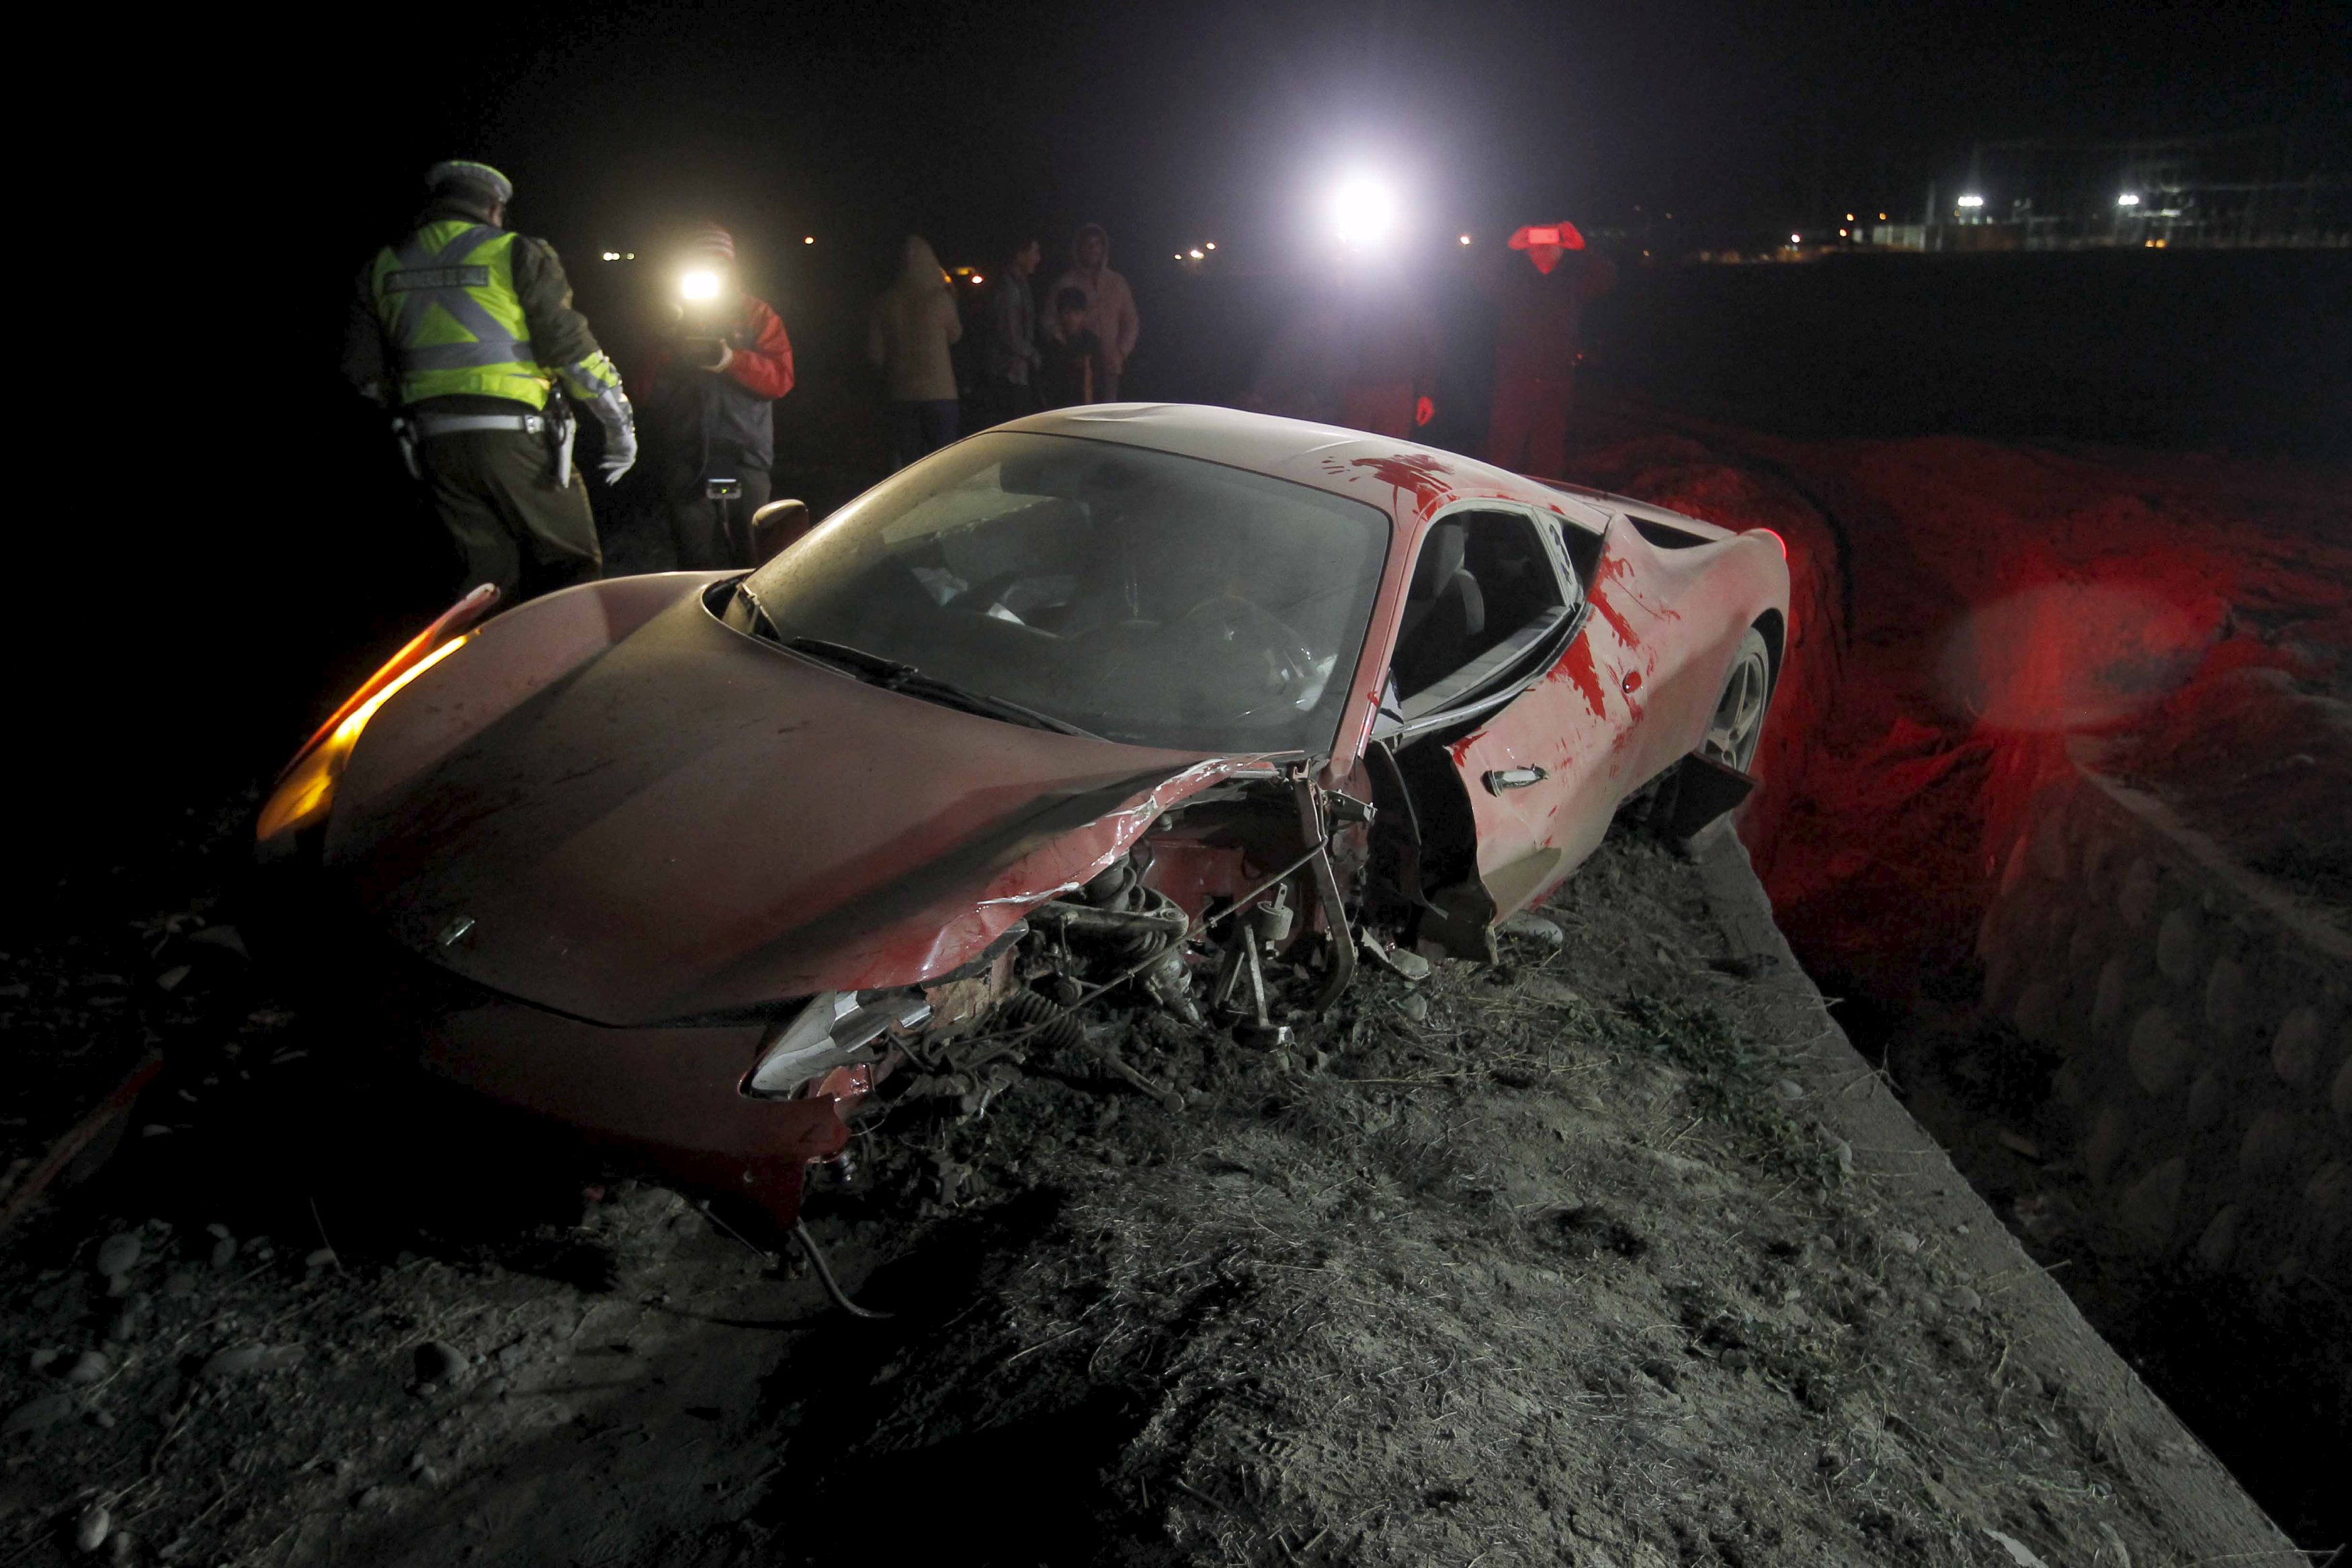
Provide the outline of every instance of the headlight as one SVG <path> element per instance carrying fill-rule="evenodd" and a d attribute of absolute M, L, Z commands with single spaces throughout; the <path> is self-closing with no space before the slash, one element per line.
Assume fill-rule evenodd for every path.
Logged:
<path fill-rule="evenodd" d="M 760 1057 L 740 1087 L 751 1098 L 788 1099 L 832 1068 L 876 1059 L 870 1045 L 887 1031 L 916 1028 L 931 1017 L 931 1005 L 918 995 L 903 992 L 866 993 L 866 1001 L 856 991 L 817 993 L 794 1017 L 772 1028 L 762 1040 Z"/>
<path fill-rule="evenodd" d="M 499 597 L 497 587 L 486 583 L 467 594 L 364 682 L 310 739 L 281 775 L 261 812 L 257 827 L 257 841 L 265 844 L 290 835 L 322 819 L 331 807 L 335 787 L 363 727 L 395 693 L 461 646 L 470 634 L 464 630 L 488 611 Z"/>
<path fill-rule="evenodd" d="M 322 818 L 331 807 L 333 789 L 365 725 L 390 698 L 429 668 L 457 651 L 467 638 L 462 635 L 437 647 L 382 686 L 337 722 L 323 737 L 302 753 L 285 774 L 262 811 L 257 829 L 257 840 L 267 841 L 298 831 Z"/>

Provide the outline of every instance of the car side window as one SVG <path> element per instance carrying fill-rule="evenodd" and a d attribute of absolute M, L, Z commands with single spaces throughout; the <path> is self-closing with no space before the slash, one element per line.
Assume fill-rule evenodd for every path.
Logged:
<path fill-rule="evenodd" d="M 1511 666 L 1569 614 L 1569 597 L 1553 553 L 1528 517 L 1514 512 L 1465 511 L 1441 517 L 1424 535 L 1404 602 L 1391 676 L 1407 722 L 1470 695 Z"/>

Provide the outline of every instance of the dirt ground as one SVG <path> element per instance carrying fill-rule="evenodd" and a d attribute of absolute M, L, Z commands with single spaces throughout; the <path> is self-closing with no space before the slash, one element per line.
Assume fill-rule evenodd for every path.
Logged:
<path fill-rule="evenodd" d="M 2306 1545 L 2334 1548 L 2352 1539 L 2352 1498 L 2338 1455 L 2352 1437 L 2352 1299 L 2341 1276 L 2253 1287 L 2166 1257 L 2150 1262 L 2100 1223 L 2073 1125 L 2052 1084 L 2063 1057 L 1982 1013 L 1975 935 L 2027 804 L 2074 741 L 2096 739 L 2103 762 L 2342 929 L 2352 917 L 2352 484 L 2340 464 L 2088 446 L 2057 448 L 1943 437 L 1883 442 L 1800 442 L 1691 422 L 1646 408 L 1599 407 L 1575 476 L 1730 523 L 1768 523 L 1788 537 L 1800 583 L 1818 590 L 1798 611 L 1799 653 L 1777 698 L 1748 836 L 1783 929 L 1871 1061 L 1885 1060 L 1909 1108 L 2109 1338 Z"/>
<path fill-rule="evenodd" d="M 802 1263 L 779 1260 L 675 1194 L 585 1167 L 514 1130 L 373 1096 L 334 1071 L 335 1020 L 287 1016 L 239 959 L 190 964 L 163 1023 L 171 1065 L 111 1166 L 16 1229 L 0 1263 L 0 1563 L 80 1561 L 78 1533 L 122 1562 L 814 1564 L 949 1542 L 969 1563 L 2167 1563 L 2303 1561 L 2094 1337 L 1844 1046 L 1772 930 L 1743 858 L 1698 862 L 1615 835 L 1496 969 L 1445 963 L 1420 985 L 1378 970 L 1288 1050 L 1249 1050 L 1155 1014 L 1105 1017 L 1102 1041 L 1184 1102 L 1176 1113 L 1083 1050 L 999 1064 L 982 1082 L 908 1082 L 812 1197 L 813 1228 L 877 1322 L 831 1311 Z M 158 964 L 178 953 L 129 931 L 104 940 Z"/>

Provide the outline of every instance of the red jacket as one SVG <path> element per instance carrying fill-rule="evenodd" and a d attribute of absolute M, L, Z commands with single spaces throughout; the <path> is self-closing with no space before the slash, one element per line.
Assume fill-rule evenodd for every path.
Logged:
<path fill-rule="evenodd" d="M 658 429 L 667 437 L 682 444 L 699 443 L 707 458 L 709 447 L 721 447 L 765 468 L 773 461 L 772 402 L 789 393 L 795 382 L 793 349 L 780 318 L 767 303 L 743 294 L 736 314 L 720 335 L 732 353 L 724 370 L 715 373 L 676 364 L 676 343 L 668 340 L 654 345 L 646 361 L 647 401 Z"/>

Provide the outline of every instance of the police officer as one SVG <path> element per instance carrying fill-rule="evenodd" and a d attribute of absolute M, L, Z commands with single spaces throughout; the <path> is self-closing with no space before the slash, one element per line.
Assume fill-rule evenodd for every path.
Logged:
<path fill-rule="evenodd" d="M 502 227 L 513 186 L 500 172 L 480 162 L 447 160 L 426 172 L 428 201 L 404 240 L 380 252 L 361 276 L 346 343 L 344 372 L 362 393 L 394 412 L 405 455 L 465 559 L 467 588 L 495 582 L 507 601 L 596 578 L 603 559 L 584 480 L 572 469 L 570 411 L 552 393 L 556 383 L 595 415 L 605 434 L 600 467 L 607 484 L 618 480 L 636 458 L 635 421 L 618 373 L 573 306 L 572 291 L 553 248 Z"/>

